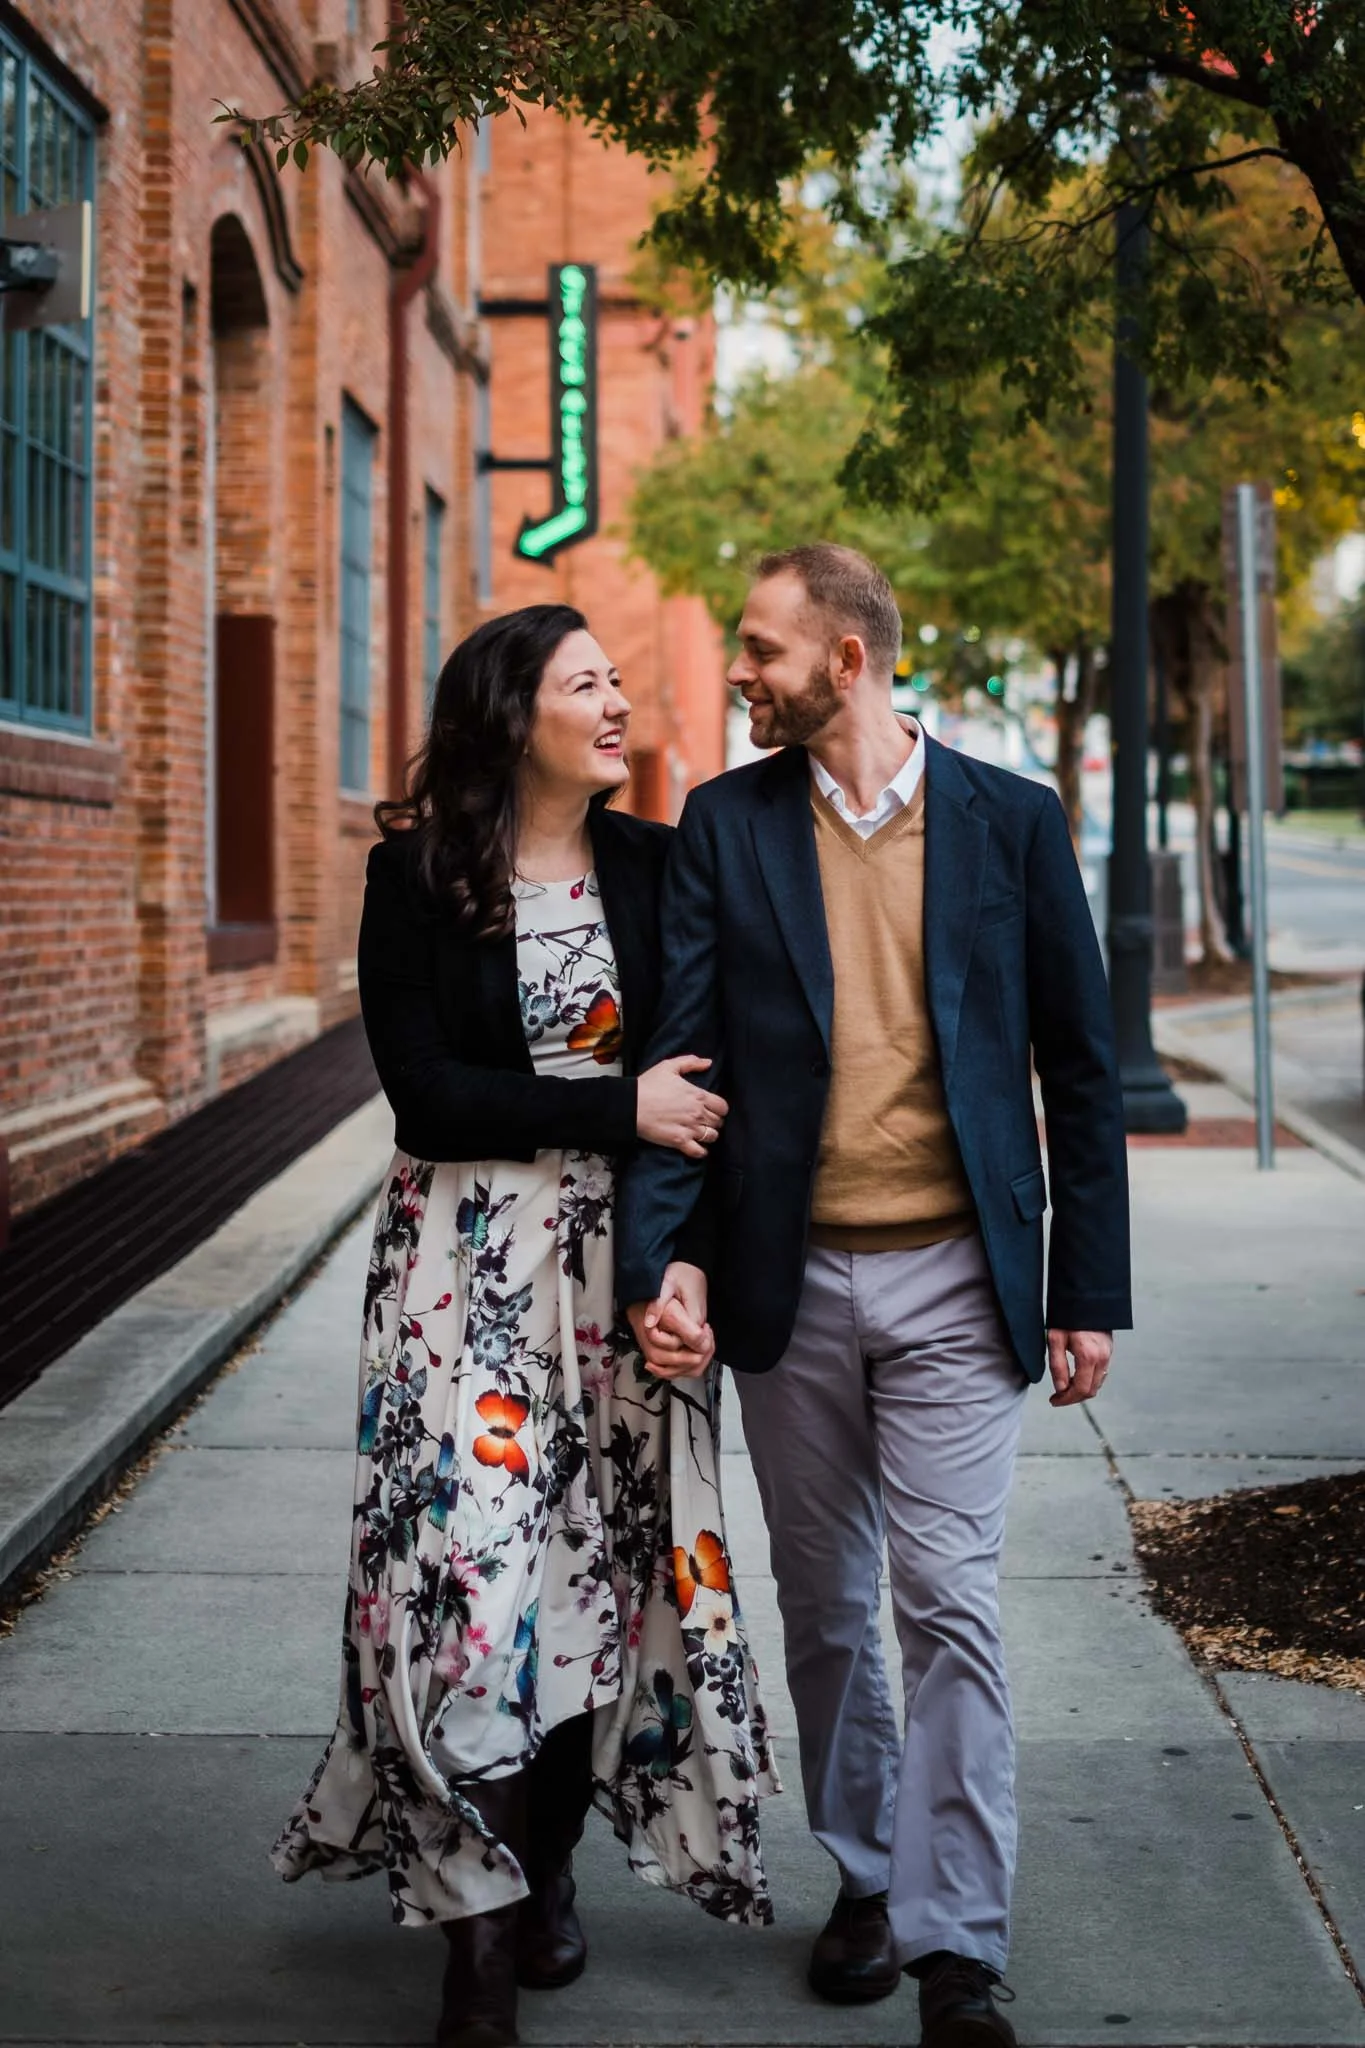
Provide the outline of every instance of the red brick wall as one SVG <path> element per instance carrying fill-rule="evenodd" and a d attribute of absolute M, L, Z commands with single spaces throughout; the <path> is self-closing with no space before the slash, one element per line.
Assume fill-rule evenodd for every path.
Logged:
<path fill-rule="evenodd" d="M 386 746 L 388 434 L 391 284 L 420 239 L 421 205 L 375 176 L 367 193 L 330 158 L 262 180 L 215 115 L 222 102 L 265 113 L 283 104 L 289 80 L 334 63 L 344 75 L 369 59 L 345 41 L 345 0 L 28 0 L 20 12 L 109 116 L 97 139 L 94 742 L 0 726 L 0 1137 L 14 1153 L 13 1200 L 20 1210 L 208 1092 L 210 1018 L 228 1035 L 213 1062 L 219 1084 L 249 1072 L 298 1029 L 298 1005 L 272 1035 L 243 1036 L 259 1005 L 305 996 L 323 1028 L 355 1009 L 353 952 L 365 853 L 373 832 L 367 802 L 339 794 L 338 595 L 341 397 L 348 392 L 378 427 L 373 503 L 371 795 L 390 785 Z M 209 965 L 210 651 L 215 610 L 275 617 L 275 959 L 242 966 Z M 409 729 L 420 729 L 421 491 L 428 480 L 454 508 L 467 498 L 469 368 L 432 339 L 422 292 L 408 309 L 410 474 Z M 465 167 L 458 157 L 430 175 L 446 217 L 436 284 L 447 306 L 460 306 Z M 446 582 L 449 637 L 470 624 L 468 561 L 452 560 Z M 56 1134 L 75 1097 L 90 1129 L 80 1142 Z M 461 547 L 465 522 L 451 516 L 450 549 Z M 259 301 L 243 315 L 242 278 Z M 115 1113 L 137 1095 L 137 1115 Z"/>

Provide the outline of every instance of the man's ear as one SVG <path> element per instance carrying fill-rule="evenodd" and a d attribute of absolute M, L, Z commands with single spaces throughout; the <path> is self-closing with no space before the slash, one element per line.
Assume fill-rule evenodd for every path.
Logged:
<path fill-rule="evenodd" d="M 867 661 L 865 645 L 857 635 L 843 635 L 834 643 L 831 659 L 831 676 L 836 686 L 845 689 L 851 689 L 866 671 Z"/>

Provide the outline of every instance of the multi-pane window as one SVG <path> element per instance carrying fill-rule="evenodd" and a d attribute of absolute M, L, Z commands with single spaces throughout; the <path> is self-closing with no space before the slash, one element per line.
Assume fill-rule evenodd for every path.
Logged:
<path fill-rule="evenodd" d="M 90 616 L 92 339 L 87 321 L 0 334 L 0 716 L 65 729 L 88 730 L 90 719 Z M 0 30 L 0 222 L 40 209 L 92 198 L 93 146 L 90 122 L 64 96 L 29 53 Z"/>
<path fill-rule="evenodd" d="M 344 397 L 342 412 L 340 728 L 340 780 L 343 788 L 364 793 L 370 785 L 372 522 L 375 428 L 352 401 Z"/>
<path fill-rule="evenodd" d="M 443 663 L 443 646 L 441 612 L 441 551 L 446 507 L 441 498 L 428 487 L 425 493 L 424 520 L 423 593 L 423 666 L 427 709 L 431 707 L 437 679 Z"/>

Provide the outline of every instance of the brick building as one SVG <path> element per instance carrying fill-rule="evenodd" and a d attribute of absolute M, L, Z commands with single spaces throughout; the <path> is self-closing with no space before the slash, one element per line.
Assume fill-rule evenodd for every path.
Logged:
<path fill-rule="evenodd" d="M 0 1159 L 17 1213 L 355 1010 L 354 940 L 374 796 L 390 790 L 420 733 L 429 682 L 445 649 L 483 613 L 562 591 L 586 607 L 630 679 L 644 760 L 637 803 L 670 815 L 688 784 L 722 765 L 718 649 L 695 608 L 664 602 L 612 534 L 632 472 L 662 436 L 696 417 L 710 372 L 707 323 L 681 334 L 634 304 L 625 280 L 648 203 L 643 171 L 553 119 L 500 125 L 402 189 L 323 160 L 282 174 L 213 118 L 223 104 L 271 112 L 313 75 L 354 76 L 383 25 L 376 0 L 0 0 L 0 208 L 5 216 L 83 196 L 94 202 L 95 294 L 91 321 L 0 338 Z M 548 425 L 545 322 L 480 318 L 479 300 L 545 294 L 545 263 L 565 256 L 602 266 L 602 534 L 548 569 L 513 561 L 509 537 L 543 477 L 482 473 L 476 451 L 544 453 Z"/>

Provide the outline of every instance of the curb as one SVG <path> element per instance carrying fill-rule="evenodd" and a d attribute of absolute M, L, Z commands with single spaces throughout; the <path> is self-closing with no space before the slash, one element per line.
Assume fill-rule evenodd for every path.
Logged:
<path fill-rule="evenodd" d="M 378 1094 L 252 1197 L 210 1238 L 126 1302 L 51 1365 L 5 1409 L 0 1431 L 0 1599 L 46 1562 L 153 1438 L 170 1423 L 318 1259 L 373 1201 L 384 1179 L 391 1148 L 391 1112 Z"/>

